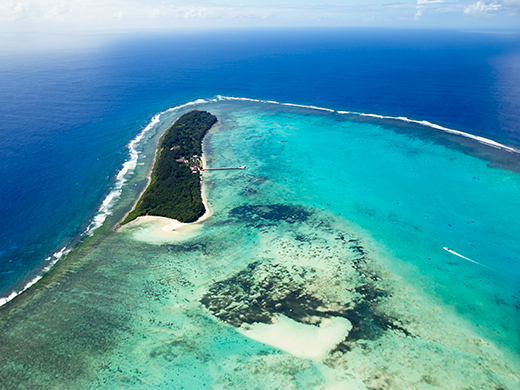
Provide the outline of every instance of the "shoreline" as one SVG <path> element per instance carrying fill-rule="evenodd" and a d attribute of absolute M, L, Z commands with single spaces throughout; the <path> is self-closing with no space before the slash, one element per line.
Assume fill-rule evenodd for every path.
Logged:
<path fill-rule="evenodd" d="M 206 195 L 204 187 L 202 173 L 200 173 L 200 191 L 202 202 L 205 208 L 204 214 L 195 221 L 186 223 L 181 222 L 175 219 L 159 216 L 148 215 L 144 216 L 140 216 L 133 220 L 122 226 L 121 223 L 126 217 L 127 213 L 117 225 L 117 229 L 127 226 L 132 227 L 146 223 L 149 224 L 157 223 L 159 227 L 153 230 L 153 235 L 158 236 L 166 233 L 169 236 L 178 236 L 182 233 L 177 230 L 190 226 L 193 226 L 209 218 L 213 213 L 207 201 Z M 205 167 L 206 163 L 203 152 L 201 156 L 202 166 Z M 157 154 L 155 155 L 153 164 L 149 174 L 149 180 L 151 179 L 151 175 Z M 148 184 L 141 194 L 148 188 L 149 182 Z M 139 201 L 140 197 L 136 201 L 134 205 Z M 158 148 L 159 143 L 157 145 Z"/>
<path fill-rule="evenodd" d="M 208 112 L 195 109 L 179 117 L 163 134 L 156 150 L 151 176 L 146 188 L 134 207 L 119 224 L 124 225 L 140 216 L 151 215 L 162 216 L 188 223 L 196 221 L 205 213 L 201 192 L 201 170 L 196 168 L 201 166 L 202 144 L 203 138 L 218 120 L 215 116 Z M 193 176 L 194 172 L 198 176 Z"/>
<path fill-rule="evenodd" d="M 209 218 L 213 213 L 207 201 L 206 195 L 203 182 L 203 176 L 201 171 L 200 176 L 200 188 L 202 201 L 204 205 L 205 209 L 205 213 L 198 219 L 191 223 L 197 223 L 205 220 Z M 204 151 L 201 155 L 202 167 L 206 167 L 206 161 L 204 155 Z"/>
<path fill-rule="evenodd" d="M 113 228 L 115 230 L 143 216 L 160 216 L 179 223 L 182 221 L 186 224 L 202 221 L 211 215 L 211 211 L 205 195 L 202 180 L 202 168 L 192 172 L 198 174 L 198 190 L 194 176 L 188 177 L 181 168 L 182 174 L 176 173 L 177 180 L 171 180 L 172 173 L 167 173 L 171 158 L 176 158 L 176 162 L 182 161 L 181 166 L 188 164 L 204 167 L 206 163 L 204 159 L 203 140 L 207 132 L 213 128 L 218 121 L 216 117 L 208 112 L 195 109 L 176 118 L 171 126 L 162 133 L 155 147 L 153 159 L 146 176 L 146 184 L 129 210 Z M 184 200 L 180 195 L 185 191 L 191 191 L 194 197 L 197 189 L 201 198 L 195 200 L 198 209 L 196 213 L 193 204 Z M 189 148 L 183 152 L 194 156 L 195 163 L 190 156 L 189 161 L 176 150 L 182 147 L 175 145 L 180 142 L 183 148 Z M 197 135 L 199 145 L 192 144 L 195 140 L 189 141 L 186 147 L 184 137 L 194 132 L 191 136 Z M 144 201 L 150 202 L 152 200 L 152 207 L 148 204 L 145 208 L 141 207 Z M 174 207 L 174 212 L 168 211 L 162 207 Z M 168 143 L 165 156 L 162 152 L 167 142 Z M 205 209 L 201 216 L 199 203 Z M 151 195 L 155 192 L 162 195 Z"/>
<path fill-rule="evenodd" d="M 47 258 L 48 263 L 42 270 L 43 272 L 33 277 L 25 283 L 21 289 L 12 291 L 9 295 L 0 296 L 0 310 L 13 303 L 18 298 L 35 286 L 45 278 L 51 275 L 53 271 L 63 257 L 67 255 L 78 247 L 78 242 L 66 246 L 56 251 Z M 200 176 L 200 190 L 202 202 L 205 208 L 204 214 L 195 221 L 187 223 L 183 223 L 170 218 L 155 216 L 141 216 L 126 224 L 132 226 L 135 220 L 141 222 L 139 223 L 165 221 L 160 230 L 169 235 L 179 235 L 178 229 L 184 226 L 192 226 L 207 219 L 212 215 L 212 211 L 208 204 L 202 182 L 202 170 Z M 114 232 L 123 227 L 122 222 L 125 220 L 129 213 L 133 211 L 139 201 L 150 185 L 154 167 L 157 160 L 159 148 L 164 132 L 157 141 L 155 146 L 153 160 L 146 175 L 147 181 L 146 185 L 135 200 L 130 210 L 117 222 L 108 230 Z M 77 236 L 74 240 L 79 239 L 79 245 L 81 245 L 81 238 L 90 231 L 90 224 L 88 229 Z M 203 152 L 201 155 L 202 166 L 205 167 L 206 163 Z M 149 128 L 145 128 L 143 132 L 139 133 L 136 137 L 140 137 Z M 152 118 L 151 125 L 157 124 L 153 118 Z M 179 116 L 172 122 L 174 123 L 181 117 Z M 218 122 L 217 121 L 208 131 L 212 129 Z M 168 111 L 167 110 L 158 114 L 158 116 Z M 175 108 L 183 108 L 181 106 Z"/>
<path fill-rule="evenodd" d="M 146 177 L 147 179 L 147 184 L 139 194 L 133 204 L 131 208 L 114 226 L 111 231 L 116 231 L 123 226 L 122 223 L 135 208 L 137 204 L 145 192 L 148 188 L 151 182 L 151 178 L 155 164 L 157 159 L 159 146 L 161 142 L 163 134 L 157 141 L 155 147 L 153 160 L 151 164 Z"/>

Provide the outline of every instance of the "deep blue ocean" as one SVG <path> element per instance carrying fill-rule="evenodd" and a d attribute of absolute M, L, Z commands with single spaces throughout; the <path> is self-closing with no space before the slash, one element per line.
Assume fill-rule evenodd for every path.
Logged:
<path fill-rule="evenodd" d="M 117 173 L 129 157 L 127 145 L 150 121 L 155 114 L 190 101 L 222 95 L 261 99 L 421 120 L 484 137 L 512 146 L 520 147 L 520 34 L 448 31 L 354 30 L 332 30 L 225 31 L 94 35 L 81 38 L 92 44 L 60 47 L 58 36 L 52 48 L 8 48 L 0 54 L 0 298 L 21 289 L 50 263 L 48 258 L 62 249 L 73 245 L 89 227 L 101 204 L 116 182 Z"/>

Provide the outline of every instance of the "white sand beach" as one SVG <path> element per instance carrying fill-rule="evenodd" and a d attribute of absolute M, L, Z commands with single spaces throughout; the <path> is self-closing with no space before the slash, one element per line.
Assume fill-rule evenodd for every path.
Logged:
<path fill-rule="evenodd" d="M 201 197 L 205 208 L 205 212 L 197 221 L 189 223 L 183 223 L 174 219 L 158 216 L 141 216 L 130 222 L 126 226 L 136 229 L 133 235 L 135 239 L 146 242 L 159 244 L 165 242 L 171 241 L 172 238 L 176 239 L 194 236 L 200 231 L 201 227 L 199 223 L 207 219 L 212 215 L 212 211 L 207 201 L 202 178 L 201 183 Z M 202 155 L 203 168 L 206 164 Z"/>

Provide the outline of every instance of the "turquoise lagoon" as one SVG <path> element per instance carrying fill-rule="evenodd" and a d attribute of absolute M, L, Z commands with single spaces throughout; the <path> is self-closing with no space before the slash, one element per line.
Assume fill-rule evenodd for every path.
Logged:
<path fill-rule="evenodd" d="M 136 148 L 140 152 L 135 169 L 130 170 L 121 194 L 101 228 L 74 250 L 34 287 L 4 307 L 0 317 L 2 374 L 0 378 L 1 388 L 86 388 L 255 389 L 514 389 L 520 388 L 519 330 L 520 262 L 520 155 L 475 140 L 407 121 L 267 102 L 219 98 L 165 111 L 148 127 Z M 208 110 L 220 119 L 203 141 L 207 167 L 247 165 L 245 170 L 203 172 L 203 188 L 213 214 L 203 221 L 170 231 L 161 219 L 142 220 L 111 231 L 144 188 L 158 137 L 175 118 L 192 108 Z"/>

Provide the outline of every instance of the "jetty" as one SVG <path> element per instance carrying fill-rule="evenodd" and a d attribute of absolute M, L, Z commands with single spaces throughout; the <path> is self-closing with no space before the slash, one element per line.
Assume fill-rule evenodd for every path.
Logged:
<path fill-rule="evenodd" d="M 244 165 L 242 166 L 240 165 L 236 167 L 227 167 L 209 168 L 203 168 L 202 171 L 206 171 L 221 170 L 227 170 L 240 169 L 244 169 L 247 167 Z"/>

